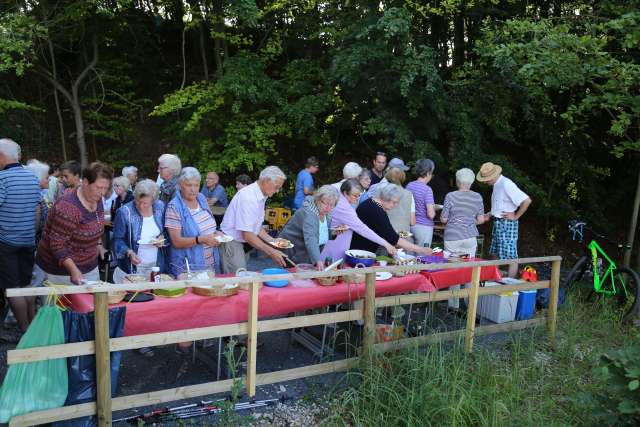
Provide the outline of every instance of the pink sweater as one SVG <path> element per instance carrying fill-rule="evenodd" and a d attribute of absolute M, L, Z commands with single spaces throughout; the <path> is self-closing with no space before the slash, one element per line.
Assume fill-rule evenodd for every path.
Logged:
<path fill-rule="evenodd" d="M 325 259 L 326 257 L 330 257 L 334 260 L 344 258 L 344 254 L 350 247 L 352 236 L 354 232 L 358 233 L 365 238 L 382 246 L 387 244 L 386 240 L 379 236 L 361 221 L 358 217 L 355 210 L 349 203 L 347 199 L 341 193 L 338 203 L 331 213 L 332 217 L 331 227 L 333 228 L 342 225 L 347 225 L 350 229 L 337 236 L 335 240 L 329 240 L 326 244 L 321 254 L 321 259 Z"/>

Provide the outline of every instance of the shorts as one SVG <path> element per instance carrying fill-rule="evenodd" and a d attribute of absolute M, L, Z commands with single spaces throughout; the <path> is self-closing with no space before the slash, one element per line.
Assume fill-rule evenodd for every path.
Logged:
<path fill-rule="evenodd" d="M 498 259 L 518 259 L 517 246 L 519 221 L 515 220 L 509 220 L 500 218 L 494 220 L 490 249 L 490 253 L 497 255 Z"/>
<path fill-rule="evenodd" d="M 4 289 L 11 288 L 20 288 L 29 286 L 31 282 L 35 256 L 35 247 L 18 247 L 9 245 L 4 243 L 0 243 L 0 288 Z"/>

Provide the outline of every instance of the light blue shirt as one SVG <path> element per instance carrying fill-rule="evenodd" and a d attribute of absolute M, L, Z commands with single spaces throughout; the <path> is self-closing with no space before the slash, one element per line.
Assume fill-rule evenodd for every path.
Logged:
<path fill-rule="evenodd" d="M 319 246 L 322 246 L 326 244 L 329 239 L 329 233 L 328 224 L 326 216 L 325 217 L 324 221 L 319 221 Z"/>
<path fill-rule="evenodd" d="M 306 196 L 304 193 L 304 188 L 313 188 L 314 182 L 313 178 L 310 172 L 308 172 L 305 168 L 298 173 L 296 181 L 295 194 L 293 205 L 294 209 L 299 209 L 302 205 Z"/>

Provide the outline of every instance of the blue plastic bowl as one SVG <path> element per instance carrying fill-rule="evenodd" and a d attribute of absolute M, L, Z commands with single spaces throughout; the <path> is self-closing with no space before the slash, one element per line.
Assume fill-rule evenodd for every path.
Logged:
<path fill-rule="evenodd" d="M 370 267 L 374 264 L 376 260 L 376 256 L 374 253 L 362 250 L 353 249 L 345 251 L 345 261 L 354 268 L 357 264 L 361 264 L 366 267 Z"/>
<path fill-rule="evenodd" d="M 270 268 L 262 270 L 262 274 L 267 275 L 272 275 L 287 274 L 290 272 L 281 268 Z M 287 280 L 274 280 L 272 281 L 265 281 L 264 284 L 266 286 L 279 288 L 281 287 L 285 287 L 289 284 Z"/>

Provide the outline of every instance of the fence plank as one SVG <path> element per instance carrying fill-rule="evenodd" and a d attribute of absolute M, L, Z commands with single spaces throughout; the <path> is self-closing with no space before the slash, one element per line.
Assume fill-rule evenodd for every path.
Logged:
<path fill-rule="evenodd" d="M 376 283 L 375 273 L 367 273 L 365 276 L 365 298 L 363 308 L 364 329 L 363 332 L 363 345 L 362 354 L 365 359 L 372 357 L 373 353 L 373 346 L 375 342 L 376 323 L 375 316 L 376 304 L 375 299 L 375 281 Z"/>
<path fill-rule="evenodd" d="M 94 294 L 94 300 L 95 314 L 94 318 L 95 334 L 96 366 L 96 390 L 98 423 L 99 427 L 106 427 L 111 426 L 112 417 L 111 394 L 111 369 L 110 365 L 109 328 L 108 294 L 105 292 Z"/>
<path fill-rule="evenodd" d="M 475 325 L 477 308 L 479 287 L 481 268 L 479 267 L 474 267 L 472 271 L 471 289 L 469 295 L 469 304 L 467 312 L 467 324 L 466 328 L 465 351 L 470 353 L 472 350 Z"/>
<path fill-rule="evenodd" d="M 257 354 L 258 319 L 258 292 L 260 284 L 259 282 L 253 282 L 250 286 L 248 321 L 247 359 L 246 384 L 248 396 L 253 397 L 256 393 L 256 376 Z"/>
<path fill-rule="evenodd" d="M 558 301 L 560 277 L 561 261 L 553 261 L 552 265 L 551 278 L 548 313 L 547 320 L 547 324 L 550 342 L 553 347 L 555 344 L 556 330 L 557 322 L 557 315 Z"/>

